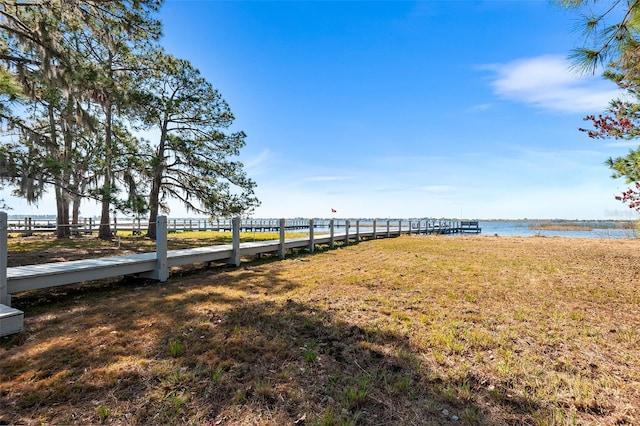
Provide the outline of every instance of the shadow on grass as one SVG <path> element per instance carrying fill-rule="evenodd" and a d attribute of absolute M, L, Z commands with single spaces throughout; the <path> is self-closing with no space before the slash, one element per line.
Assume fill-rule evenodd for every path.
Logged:
<path fill-rule="evenodd" d="M 4 341 L 0 347 L 0 423 L 94 423 L 110 421 L 131 424 L 371 424 L 503 424 L 510 417 L 514 423 L 529 419 L 531 413 L 542 409 L 529 400 L 512 397 L 498 391 L 490 392 L 470 373 L 454 381 L 444 381 L 423 366 L 422 355 L 411 346 L 406 336 L 350 323 L 327 309 L 318 309 L 316 302 L 286 298 L 299 285 L 276 275 L 265 276 L 259 265 L 230 272 L 218 269 L 199 271 L 165 284 L 137 283 L 107 286 L 100 292 L 84 291 L 51 301 L 15 298 L 16 305 L 27 304 L 27 333 Z M 493 421 L 488 406 L 498 407 L 502 418 Z"/>

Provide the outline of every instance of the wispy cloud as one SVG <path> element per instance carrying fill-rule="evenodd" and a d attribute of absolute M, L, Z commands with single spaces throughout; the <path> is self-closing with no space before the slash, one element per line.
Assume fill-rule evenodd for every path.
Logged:
<path fill-rule="evenodd" d="M 488 103 L 485 103 L 481 104 L 473 105 L 471 108 L 472 111 L 484 111 L 489 110 L 492 106 L 492 104 Z"/>
<path fill-rule="evenodd" d="M 313 176 L 315 177 L 310 177 L 303 180 L 317 182 L 324 182 L 339 181 L 350 180 L 351 178 L 352 177 L 344 176 Z"/>
<path fill-rule="evenodd" d="M 260 153 L 243 161 L 245 167 L 244 167 L 250 177 L 267 172 L 270 167 L 269 164 L 272 159 L 272 155 L 270 149 L 263 149 Z"/>
<path fill-rule="evenodd" d="M 609 142 L 604 144 L 605 147 L 609 147 L 628 148 L 638 148 L 639 144 L 637 140 L 625 140 L 623 141 Z"/>
<path fill-rule="evenodd" d="M 422 186 L 417 188 L 419 191 L 433 193 L 446 193 L 454 191 L 458 190 L 457 189 L 456 187 L 449 185 L 428 185 L 426 186 Z"/>
<path fill-rule="evenodd" d="M 576 113 L 583 113 L 600 112 L 607 108 L 609 101 L 621 96 L 622 92 L 611 83 L 604 80 L 599 76 L 588 76 L 582 75 L 572 70 L 570 61 L 559 55 L 547 55 L 530 58 L 519 59 L 506 63 L 485 65 L 480 68 L 494 72 L 494 77 L 491 84 L 496 95 L 506 99 L 531 105 L 541 109 L 559 112 Z"/>

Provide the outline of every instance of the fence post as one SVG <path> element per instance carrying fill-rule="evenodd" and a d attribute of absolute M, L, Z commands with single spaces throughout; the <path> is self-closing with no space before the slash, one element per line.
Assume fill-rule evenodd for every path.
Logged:
<path fill-rule="evenodd" d="M 373 239 L 375 240 L 377 237 L 377 219 L 373 219 Z"/>
<path fill-rule="evenodd" d="M 285 257 L 285 231 L 286 231 L 285 227 L 286 223 L 285 219 L 280 219 L 279 222 L 279 245 L 278 254 L 280 259 L 284 259 Z"/>
<path fill-rule="evenodd" d="M 8 294 L 7 275 L 7 252 L 8 224 L 7 213 L 3 211 L 4 212 L 0 212 L 0 304 L 10 307 L 10 295 Z"/>
<path fill-rule="evenodd" d="M 333 249 L 334 247 L 334 229 L 335 231 L 334 224 L 334 219 L 331 219 L 329 224 L 330 230 L 330 238 L 329 245 L 330 249 Z"/>
<path fill-rule="evenodd" d="M 309 222 L 309 249 L 310 253 L 314 253 L 315 246 L 314 241 L 314 219 L 310 219 Z"/>
<path fill-rule="evenodd" d="M 240 266 L 240 233 L 241 217 L 234 217 L 231 222 L 232 234 L 232 254 L 227 263 L 236 267 Z"/>
<path fill-rule="evenodd" d="M 386 237 L 389 238 L 390 236 L 390 220 L 387 220 L 386 223 Z"/>
<path fill-rule="evenodd" d="M 350 222 L 349 220 L 345 220 L 345 238 L 344 242 L 346 246 L 347 245 L 349 244 L 349 234 Z"/>
<path fill-rule="evenodd" d="M 360 220 L 358 219 L 356 219 L 356 233 L 355 242 L 358 243 L 359 243 L 360 239 Z"/>
<path fill-rule="evenodd" d="M 166 281 L 169 277 L 169 273 L 167 259 L 167 254 L 168 244 L 167 240 L 168 236 L 167 225 L 167 216 L 158 216 L 156 222 L 156 266 L 153 274 L 154 278 L 162 282 Z"/>

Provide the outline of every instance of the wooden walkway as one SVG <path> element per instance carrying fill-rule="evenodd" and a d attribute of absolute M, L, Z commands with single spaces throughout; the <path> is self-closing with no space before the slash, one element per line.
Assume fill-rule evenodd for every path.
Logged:
<path fill-rule="evenodd" d="M 233 233 L 233 242 L 229 244 L 178 250 L 167 251 L 167 219 L 163 216 L 158 218 L 157 229 L 156 252 L 13 267 L 7 268 L 7 236 L 6 213 L 0 212 L 0 336 L 16 333 L 22 331 L 24 313 L 11 307 L 11 295 L 20 292 L 127 275 L 151 278 L 163 282 L 169 278 L 169 268 L 183 265 L 199 263 L 225 262 L 236 266 L 240 265 L 241 258 L 267 253 L 277 253 L 280 258 L 284 258 L 287 250 L 306 247 L 312 253 L 317 245 L 327 245 L 332 249 L 337 241 L 346 244 L 364 239 L 370 239 L 394 237 L 404 234 L 446 234 L 462 232 L 459 222 L 454 227 L 441 221 L 422 227 L 408 222 L 385 220 L 380 224 L 375 220 L 363 227 L 360 226 L 360 221 L 356 220 L 354 226 L 349 221 L 345 221 L 345 226 L 337 233 L 333 220 L 329 222 L 328 232 L 316 235 L 314 220 L 309 220 L 307 226 L 308 236 L 296 238 L 285 238 L 285 232 L 288 228 L 284 219 L 279 221 L 277 228 L 280 233 L 280 238 L 276 240 L 240 243 L 239 236 L 242 228 L 240 218 L 234 219 L 231 229 Z M 475 229 L 472 222 L 465 227 Z"/>
<path fill-rule="evenodd" d="M 477 233 L 481 232 L 477 221 L 459 221 L 443 219 L 415 219 L 402 221 L 404 225 L 410 225 L 415 232 L 422 234 L 446 234 Z M 167 222 L 168 232 L 210 231 L 229 232 L 233 230 L 231 220 L 210 221 L 205 219 L 172 219 Z M 56 221 L 48 220 L 32 220 L 27 218 L 22 220 L 10 220 L 8 224 L 9 233 L 18 233 L 26 235 L 41 233 L 56 233 Z M 249 219 L 241 222 L 240 232 L 279 232 L 281 224 L 279 220 L 273 219 Z M 145 233 L 148 226 L 148 222 L 132 219 L 114 219 L 111 228 L 114 235 L 122 231 L 137 234 Z M 73 233 L 80 234 L 88 234 L 97 232 L 98 227 L 95 221 L 91 219 L 87 219 L 76 225 L 71 226 Z M 286 231 L 309 231 L 309 221 L 301 219 L 286 220 L 285 227 Z M 328 230 L 331 220 L 325 219 L 315 221 L 314 228 L 321 230 Z M 373 219 L 363 220 L 361 224 L 363 228 L 372 227 Z M 344 228 L 346 220 L 335 220 L 336 229 Z M 385 220 L 378 220 L 378 227 L 384 227 Z M 389 221 L 397 226 L 398 219 Z"/>

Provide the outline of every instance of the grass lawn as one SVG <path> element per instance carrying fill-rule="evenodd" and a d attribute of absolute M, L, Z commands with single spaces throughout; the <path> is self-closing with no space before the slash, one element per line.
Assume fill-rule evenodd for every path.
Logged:
<path fill-rule="evenodd" d="M 26 237 L 16 233 L 10 235 L 8 239 L 8 265 L 13 266 L 101 257 L 148 252 L 153 252 L 156 248 L 156 242 L 145 237 L 120 232 L 117 237 L 107 241 L 98 239 L 95 234 L 91 235 L 83 235 L 66 239 L 57 239 L 51 234 L 43 234 Z M 197 231 L 168 233 L 168 250 L 174 250 L 232 243 L 232 232 Z M 240 237 L 240 242 L 247 242 L 279 239 L 279 233 L 273 232 L 241 232 Z M 308 235 L 292 232 L 288 232 L 286 238 L 300 237 Z"/>
<path fill-rule="evenodd" d="M 244 263 L 240 268 L 203 268 L 174 274 L 168 283 L 123 280 L 14 295 L 14 306 L 24 309 L 26 332 L 0 340 L 0 423 L 61 424 L 377 425 L 640 424 L 640 240 L 602 240 L 555 238 L 406 236 L 351 245 L 310 255 L 300 253 L 281 262 L 269 257 Z"/>

